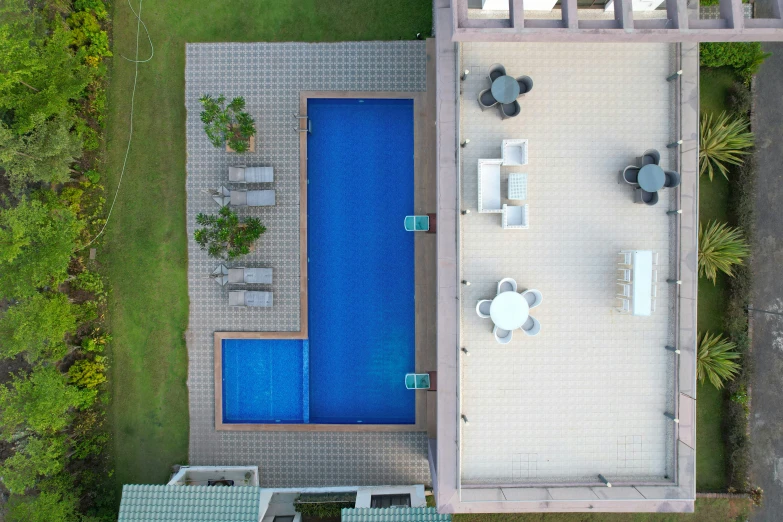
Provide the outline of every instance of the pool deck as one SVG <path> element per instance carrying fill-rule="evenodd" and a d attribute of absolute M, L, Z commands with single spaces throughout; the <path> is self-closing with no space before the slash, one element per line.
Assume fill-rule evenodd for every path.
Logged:
<path fill-rule="evenodd" d="M 303 91 L 373 93 L 412 93 L 413 98 L 433 95 L 435 74 L 428 70 L 434 62 L 432 42 L 367 42 L 324 44 L 187 44 L 186 89 L 188 156 L 188 236 L 193 237 L 195 214 L 218 210 L 207 192 L 226 182 L 227 166 L 241 164 L 275 167 L 276 207 L 238 209 L 239 216 L 257 215 L 268 228 L 257 244 L 257 249 L 238 263 L 247 266 L 270 266 L 275 270 L 272 288 L 275 302 L 271 309 L 229 309 L 226 291 L 206 276 L 219 262 L 210 259 L 189 240 L 189 269 L 190 325 L 187 333 L 191 424 L 190 464 L 207 465 L 258 464 L 262 485 L 278 487 L 431 483 L 427 460 L 426 397 L 433 392 L 417 392 L 417 424 L 402 431 L 385 431 L 377 426 L 361 432 L 332 426 L 305 432 L 288 429 L 256 431 L 221 430 L 216 426 L 215 335 L 248 338 L 270 335 L 280 338 L 302 338 L 307 336 L 306 297 L 306 211 L 302 189 L 307 190 L 299 163 L 306 153 L 299 145 L 305 134 L 297 132 L 297 115 Z M 200 123 L 198 97 L 205 93 L 244 96 L 258 127 L 256 152 L 237 156 L 212 147 L 207 141 Z M 426 280 L 435 270 L 434 246 L 436 234 L 416 233 L 416 371 L 435 370 L 434 283 Z M 424 102 L 416 112 L 415 133 L 423 138 L 416 142 L 415 212 L 435 212 L 434 104 Z"/>

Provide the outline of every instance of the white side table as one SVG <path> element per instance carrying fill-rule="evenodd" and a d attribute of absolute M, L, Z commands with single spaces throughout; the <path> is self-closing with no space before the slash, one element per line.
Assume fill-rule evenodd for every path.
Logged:
<path fill-rule="evenodd" d="M 527 174 L 521 173 L 510 173 L 508 179 L 508 199 L 519 200 L 523 200 L 527 199 Z"/>

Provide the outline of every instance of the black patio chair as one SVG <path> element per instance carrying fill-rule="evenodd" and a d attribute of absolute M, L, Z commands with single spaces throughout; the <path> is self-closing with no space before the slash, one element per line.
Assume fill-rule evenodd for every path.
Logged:
<path fill-rule="evenodd" d="M 486 110 L 493 107 L 498 104 L 498 102 L 491 93 L 491 89 L 485 89 L 479 93 L 478 100 L 479 105 L 482 111 Z"/>
<path fill-rule="evenodd" d="M 501 118 L 506 119 L 518 116 L 520 114 L 521 110 L 519 103 L 515 100 L 512 104 L 501 104 L 500 107 Z"/>
<path fill-rule="evenodd" d="M 681 181 L 681 178 L 678 172 L 672 171 L 664 171 L 665 177 L 664 188 L 674 188 L 680 185 Z"/>
<path fill-rule="evenodd" d="M 520 89 L 520 97 L 531 91 L 533 87 L 533 83 L 532 79 L 528 76 L 523 76 L 516 78 L 516 80 Z"/>
<path fill-rule="evenodd" d="M 490 82 L 494 82 L 498 78 L 502 76 L 506 75 L 506 71 L 503 65 L 496 63 L 491 66 L 489 70 L 489 74 L 488 75 Z"/>
<path fill-rule="evenodd" d="M 638 177 L 640 168 L 632 165 L 626 167 L 621 173 L 621 178 L 627 183 L 635 187 L 638 186 Z"/>
<path fill-rule="evenodd" d="M 658 165 L 660 162 L 660 154 L 657 150 L 653 149 L 649 149 L 644 152 L 640 160 L 642 166 L 650 164 Z"/>

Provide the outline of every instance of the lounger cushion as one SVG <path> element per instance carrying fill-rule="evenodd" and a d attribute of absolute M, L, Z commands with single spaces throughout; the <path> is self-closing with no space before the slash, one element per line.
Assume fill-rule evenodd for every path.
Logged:
<path fill-rule="evenodd" d="M 247 306 L 252 307 L 272 307 L 272 292 L 248 291 L 245 294 L 245 301 Z"/>
<path fill-rule="evenodd" d="M 247 192 L 247 206 L 275 206 L 275 190 L 251 190 Z"/>

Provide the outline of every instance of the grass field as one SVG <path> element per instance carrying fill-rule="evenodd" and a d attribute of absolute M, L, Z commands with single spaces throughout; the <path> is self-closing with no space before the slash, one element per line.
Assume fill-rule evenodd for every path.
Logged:
<path fill-rule="evenodd" d="M 592 513 L 562 513 L 540 514 L 491 514 L 457 515 L 453 516 L 454 522 L 733 522 L 746 520 L 751 509 L 751 501 L 744 499 L 737 500 L 717 499 L 697 499 L 695 514 L 650 514 L 646 513 L 628 514 Z"/>
<path fill-rule="evenodd" d="M 696 475 L 698 491 L 723 491 L 727 487 L 725 446 L 722 431 L 722 421 L 724 398 L 723 392 L 717 389 L 707 382 L 697 387 L 697 471 Z M 717 332 L 722 330 L 723 318 L 723 311 L 725 307 L 728 284 L 725 276 L 719 275 L 716 285 L 704 278 L 700 279 L 698 292 L 698 331 L 703 332 L 708 331 Z M 706 177 L 700 178 L 699 201 L 700 222 L 705 223 L 712 220 L 726 221 L 729 196 L 729 182 L 720 174 L 711 181 Z M 701 110 L 707 112 L 720 112 L 726 109 L 726 91 L 734 81 L 734 75 L 731 69 L 722 68 L 714 70 L 703 69 L 701 73 L 700 90 Z"/>
<path fill-rule="evenodd" d="M 156 48 L 153 60 L 139 65 L 132 146 L 119 198 L 98 255 L 112 286 L 108 324 L 113 337 L 111 382 L 112 393 L 111 416 L 117 483 L 159 483 L 167 478 L 172 464 L 188 462 L 188 435 L 187 354 L 185 340 L 188 309 L 186 275 L 184 59 L 186 42 L 235 41 L 318 41 L 414 39 L 417 31 L 428 37 L 432 24 L 432 3 L 428 0 L 398 0 L 394 2 L 370 2 L 366 0 L 230 0 L 218 3 L 202 0 L 174 1 L 148 1 L 142 4 L 142 15 Z M 117 1 L 113 12 L 113 66 L 108 96 L 107 141 L 107 187 L 112 195 L 118 183 L 129 131 L 130 98 L 135 66 L 119 56 L 135 57 L 136 20 L 126 2 Z M 150 55 L 146 38 L 142 33 L 139 57 L 143 59 Z"/>

